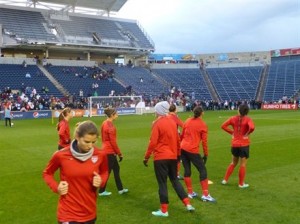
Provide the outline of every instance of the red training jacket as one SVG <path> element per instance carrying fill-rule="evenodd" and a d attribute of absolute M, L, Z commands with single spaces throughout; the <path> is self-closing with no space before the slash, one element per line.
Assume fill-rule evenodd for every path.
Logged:
<path fill-rule="evenodd" d="M 102 148 L 106 153 L 107 154 L 114 154 L 121 155 L 121 152 L 117 144 L 117 134 L 115 126 L 114 126 L 112 121 L 106 120 L 102 123 L 101 129 L 102 143 Z"/>
<path fill-rule="evenodd" d="M 67 120 L 64 119 L 60 121 L 58 125 L 58 130 L 59 140 L 58 145 L 62 146 L 63 147 L 69 146 L 71 142 L 70 133 L 70 129 L 69 124 Z"/>
<path fill-rule="evenodd" d="M 248 146 L 250 143 L 249 134 L 253 132 L 255 128 L 255 126 L 251 118 L 247 116 L 241 116 L 237 115 L 230 118 L 223 123 L 221 127 L 222 129 L 232 135 L 232 147 L 239 147 Z M 232 127 L 230 129 L 229 125 L 230 126 Z"/>
<path fill-rule="evenodd" d="M 199 153 L 199 147 L 201 141 L 204 155 L 208 157 L 208 148 L 207 144 L 208 132 L 208 128 L 205 122 L 200 118 L 188 118 L 185 122 L 183 128 L 181 140 L 181 149 L 191 153 Z"/>
<path fill-rule="evenodd" d="M 97 189 L 92 183 L 94 175 L 93 172 L 97 172 L 100 176 L 102 180 L 101 187 L 105 184 L 108 178 L 108 167 L 107 156 L 97 148 L 95 148 L 92 157 L 84 162 L 77 159 L 71 154 L 70 147 L 67 147 L 59 151 L 56 151 L 53 155 L 47 166 L 43 172 L 43 179 L 49 186 L 53 192 L 57 193 L 58 183 L 54 177 L 55 172 L 60 168 L 60 180 L 68 182 L 68 194 L 59 197 L 57 213 L 58 221 L 62 222 L 73 221 L 84 222 L 96 218 L 96 211 Z"/>
<path fill-rule="evenodd" d="M 154 121 L 152 125 L 152 129 L 149 143 L 148 148 L 145 154 L 145 159 L 149 159 L 152 153 L 154 154 L 154 160 L 177 159 L 179 148 L 179 136 L 177 130 L 177 126 L 175 122 L 168 116 L 160 116 Z"/>
<path fill-rule="evenodd" d="M 184 123 L 180 120 L 177 114 L 171 112 L 167 115 L 169 116 L 176 122 L 177 126 L 178 126 L 182 128 Z"/>

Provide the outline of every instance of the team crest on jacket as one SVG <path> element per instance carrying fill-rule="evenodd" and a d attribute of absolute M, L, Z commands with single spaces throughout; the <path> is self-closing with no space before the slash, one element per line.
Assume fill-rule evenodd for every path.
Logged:
<path fill-rule="evenodd" d="M 98 156 L 92 156 L 91 159 L 93 163 L 96 163 L 98 160 Z"/>

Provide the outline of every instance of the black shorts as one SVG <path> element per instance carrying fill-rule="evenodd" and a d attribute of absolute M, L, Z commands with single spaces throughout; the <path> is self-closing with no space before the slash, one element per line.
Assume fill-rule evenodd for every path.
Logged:
<path fill-rule="evenodd" d="M 243 158 L 247 158 L 248 160 L 249 156 L 249 146 L 245 146 L 241 147 L 233 147 L 231 148 L 231 152 L 233 156 Z"/>

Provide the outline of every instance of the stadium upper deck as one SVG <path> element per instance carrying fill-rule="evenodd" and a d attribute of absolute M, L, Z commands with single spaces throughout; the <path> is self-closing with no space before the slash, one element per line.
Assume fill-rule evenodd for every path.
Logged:
<path fill-rule="evenodd" d="M 97 5 L 98 1 L 77 1 L 76 6 L 74 1 L 68 1 L 74 4 L 65 5 L 61 10 L 54 10 L 49 6 L 48 10 L 44 9 L 27 7 L 18 7 L 14 0 L 14 6 L 4 4 L 0 6 L 0 40 L 0 48 L 7 48 L 40 49 L 45 51 L 61 49 L 65 49 L 73 51 L 102 52 L 121 54 L 130 54 L 138 56 L 147 54 L 155 50 L 154 43 L 137 21 L 103 16 L 105 13 L 109 15 L 111 11 L 118 11 L 126 1 L 101 1 L 101 5 Z M 77 6 L 84 6 L 97 7 L 93 9 L 80 10 L 85 12 L 93 10 L 98 12 L 98 16 L 94 15 L 80 14 L 76 12 Z M 38 5 L 39 1 L 35 1 L 31 4 Z M 55 1 L 45 1 L 48 2 L 57 2 Z M 11 1 L 6 1 L 7 4 Z M 66 1 L 59 1 L 63 3 Z"/>

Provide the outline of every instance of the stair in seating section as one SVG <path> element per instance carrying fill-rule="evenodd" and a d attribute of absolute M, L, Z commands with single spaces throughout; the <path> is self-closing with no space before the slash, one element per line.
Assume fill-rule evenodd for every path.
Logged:
<path fill-rule="evenodd" d="M 45 75 L 53 84 L 64 96 L 69 95 L 71 94 L 55 79 L 49 71 L 45 69 L 42 65 L 39 64 L 37 65 L 39 68 Z"/>

